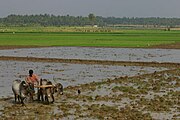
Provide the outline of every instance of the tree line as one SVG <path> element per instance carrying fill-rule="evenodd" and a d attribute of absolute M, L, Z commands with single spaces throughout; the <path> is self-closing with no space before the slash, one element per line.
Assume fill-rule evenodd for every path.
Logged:
<path fill-rule="evenodd" d="M 121 24 L 126 25 L 146 25 L 165 26 L 172 26 L 170 27 L 179 26 L 180 24 L 180 18 L 169 18 L 151 17 L 146 18 L 130 17 L 125 17 L 121 18 L 113 17 L 108 17 L 96 16 L 92 13 L 87 16 L 88 17 L 78 16 L 72 16 L 68 15 L 64 16 L 58 16 L 46 14 L 34 15 L 17 15 L 13 14 L 3 18 L 0 18 L 0 26 L 80 26 L 93 25 L 104 26 Z"/>

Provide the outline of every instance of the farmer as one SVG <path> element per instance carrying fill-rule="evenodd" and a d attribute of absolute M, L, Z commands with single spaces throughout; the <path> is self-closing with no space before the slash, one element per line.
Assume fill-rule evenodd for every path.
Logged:
<path fill-rule="evenodd" d="M 39 84 L 39 79 L 37 75 L 35 74 L 33 74 L 33 70 L 29 70 L 29 74 L 26 79 L 26 82 L 30 84 L 37 85 Z"/>
<path fill-rule="evenodd" d="M 30 90 L 34 91 L 35 94 L 35 92 L 34 85 L 39 85 L 39 79 L 37 75 L 35 74 L 33 74 L 33 70 L 29 70 L 29 74 L 26 78 L 26 82 L 30 85 L 32 89 Z M 33 94 L 31 94 L 30 97 L 33 101 Z"/>

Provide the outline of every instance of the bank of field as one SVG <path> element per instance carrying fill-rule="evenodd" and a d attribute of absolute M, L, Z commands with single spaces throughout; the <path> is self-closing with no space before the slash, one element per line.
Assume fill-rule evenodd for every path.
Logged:
<path fill-rule="evenodd" d="M 0 32 L 0 46 L 53 46 L 87 46 L 108 47 L 149 47 L 154 45 L 169 44 L 179 43 L 180 41 L 180 31 L 175 31 L 153 30 L 124 30 L 108 31 L 108 30 L 101 32 L 101 30 L 93 30 L 93 32 L 91 32 L 89 28 L 89 30 L 81 30 L 86 32 L 73 32 L 70 30 L 67 32 L 55 30 L 51 28 L 44 30 L 46 31 L 38 30 L 31 31 L 26 28 L 27 29 L 20 29 L 14 30 L 15 32 L 12 30 Z"/>

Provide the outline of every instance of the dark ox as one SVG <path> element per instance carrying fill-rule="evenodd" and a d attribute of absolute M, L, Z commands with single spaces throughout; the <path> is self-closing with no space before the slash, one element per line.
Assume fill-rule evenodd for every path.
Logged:
<path fill-rule="evenodd" d="M 25 103 L 23 102 L 25 98 L 27 98 L 29 95 L 34 93 L 34 91 L 32 89 L 30 85 L 29 85 L 24 81 L 18 80 L 14 80 L 12 84 L 12 90 L 14 94 L 15 98 L 15 102 L 17 102 L 17 98 L 19 103 L 20 101 L 23 105 Z"/>
<path fill-rule="evenodd" d="M 54 88 L 52 87 L 46 87 L 44 88 L 40 88 L 38 91 L 38 100 L 42 99 L 40 100 L 43 101 L 44 101 L 45 98 L 45 102 L 49 103 L 49 98 L 50 96 L 52 100 L 51 103 L 55 102 L 54 101 L 54 95 L 53 97 L 54 92 Z M 40 85 L 52 85 L 52 82 L 47 80 L 48 79 L 41 79 L 40 81 Z"/>
<path fill-rule="evenodd" d="M 54 96 L 55 93 L 57 93 L 57 95 L 62 95 L 63 93 L 63 88 L 62 84 L 58 83 L 54 85 L 53 86 L 52 82 L 46 79 L 41 79 L 40 81 L 40 85 L 52 85 L 52 87 L 50 87 L 40 88 L 38 91 L 38 100 L 44 101 L 48 103 L 49 103 L 49 98 L 53 99 L 52 100 L 51 103 L 53 103 L 55 101 Z"/>
<path fill-rule="evenodd" d="M 63 85 L 60 83 L 56 83 L 54 88 L 54 92 L 55 92 L 57 96 L 62 95 L 63 95 Z"/>

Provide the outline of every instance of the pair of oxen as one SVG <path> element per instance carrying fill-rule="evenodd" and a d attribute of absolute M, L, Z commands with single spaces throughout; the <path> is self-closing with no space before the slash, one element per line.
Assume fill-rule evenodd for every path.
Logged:
<path fill-rule="evenodd" d="M 52 82 L 46 79 L 41 79 L 40 82 L 40 86 L 45 85 L 51 85 L 51 87 L 37 88 L 38 89 L 37 94 L 37 100 L 40 101 L 44 101 L 48 103 L 49 105 L 49 98 L 48 100 L 49 96 L 52 100 L 51 103 L 55 102 L 54 101 L 54 94 L 58 95 L 58 96 L 63 94 L 63 85 L 61 83 L 57 83 L 54 85 L 53 86 Z M 34 85 L 26 83 L 25 81 L 18 80 L 14 80 L 12 84 L 12 90 L 14 94 L 15 100 L 16 103 L 17 101 L 17 100 L 23 104 L 24 104 L 24 100 L 27 98 L 30 98 L 31 101 L 33 101 L 33 95 L 35 94 Z"/>

